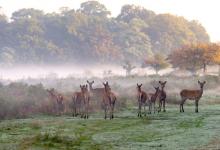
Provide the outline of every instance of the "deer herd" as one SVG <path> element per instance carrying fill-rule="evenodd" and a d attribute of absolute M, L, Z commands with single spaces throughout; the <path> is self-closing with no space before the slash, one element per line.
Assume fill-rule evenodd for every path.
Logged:
<path fill-rule="evenodd" d="M 94 81 L 88 81 L 87 79 L 87 84 L 83 85 L 80 85 L 80 91 L 74 92 L 72 95 L 72 107 L 71 105 L 73 117 L 79 116 L 82 118 L 89 119 L 90 101 L 91 97 L 98 99 L 101 103 L 101 107 L 104 111 L 104 117 L 106 120 L 108 115 L 110 119 L 114 119 L 114 110 L 117 98 L 116 99 L 116 94 L 112 91 L 108 81 L 103 83 L 103 87 L 97 88 L 93 88 Z M 142 90 L 142 84 L 137 84 L 136 88 L 137 88 L 138 115 L 138 117 L 142 117 L 142 114 L 147 115 L 146 105 L 150 108 L 148 110 L 148 114 L 152 114 L 152 106 L 154 114 L 157 110 L 158 114 L 163 108 L 163 112 L 166 112 L 166 99 L 167 95 L 165 89 L 167 81 L 158 81 L 158 86 L 154 87 L 155 91 L 154 93 L 148 93 Z M 184 112 L 183 106 L 186 100 L 195 100 L 195 112 L 198 113 L 198 103 L 203 93 L 203 88 L 206 82 L 207 81 L 201 82 L 198 79 L 199 89 L 197 90 L 191 90 L 185 89 L 181 90 L 180 95 L 181 99 L 180 106 L 180 112 Z M 53 99 L 56 103 L 56 110 L 60 116 L 64 110 L 64 96 L 60 93 L 56 92 L 54 88 L 47 90 L 49 94 L 51 99 Z M 158 107 L 156 107 L 156 103 L 158 103 Z"/>

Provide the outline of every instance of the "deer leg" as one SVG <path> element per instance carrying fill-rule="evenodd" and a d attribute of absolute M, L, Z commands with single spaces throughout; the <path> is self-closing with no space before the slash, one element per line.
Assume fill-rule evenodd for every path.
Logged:
<path fill-rule="evenodd" d="M 89 103 L 88 101 L 87 113 L 87 120 L 89 117 Z"/>
<path fill-rule="evenodd" d="M 114 117 L 114 105 L 113 103 L 112 110 L 112 120 Z"/>
<path fill-rule="evenodd" d="M 155 103 L 154 101 L 154 103 L 154 115 L 156 110 Z"/>
<path fill-rule="evenodd" d="M 181 98 L 180 107 L 180 112 L 184 112 L 183 105 L 185 101 L 185 98 Z"/>
<path fill-rule="evenodd" d="M 162 103 L 160 99 L 159 102 L 158 113 L 161 111 L 161 107 Z"/>
<path fill-rule="evenodd" d="M 198 113 L 198 100 L 195 100 L 195 104 L 196 108 L 195 106 L 195 112 Z"/>
<path fill-rule="evenodd" d="M 139 106 L 138 115 L 140 118 L 142 116 L 141 111 L 141 102 L 139 102 Z"/>
<path fill-rule="evenodd" d="M 107 117 L 107 109 L 105 105 L 104 107 L 105 115 L 104 119 L 108 118 Z"/>
<path fill-rule="evenodd" d="M 146 116 L 146 103 L 144 103 L 144 116 Z"/>
<path fill-rule="evenodd" d="M 165 98 L 163 101 L 163 112 L 166 112 L 165 105 Z"/>
<path fill-rule="evenodd" d="M 152 102 L 150 100 L 149 105 L 149 114 L 151 114 L 151 111 L 152 107 L 151 109 L 152 105 Z"/>

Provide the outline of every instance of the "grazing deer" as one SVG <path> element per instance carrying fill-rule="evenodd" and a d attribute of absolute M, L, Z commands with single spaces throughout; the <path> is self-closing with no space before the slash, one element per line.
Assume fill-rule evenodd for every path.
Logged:
<path fill-rule="evenodd" d="M 104 83 L 103 82 L 104 87 L 103 96 L 103 101 L 102 103 L 104 108 L 105 114 L 105 118 L 104 116 L 105 120 L 107 117 L 107 112 L 109 109 L 110 119 L 112 119 L 114 118 L 114 108 L 116 100 L 116 95 L 112 92 L 110 87 L 108 83 L 108 82 Z"/>
<path fill-rule="evenodd" d="M 155 108 L 155 103 L 157 99 L 159 92 L 159 87 L 154 87 L 156 91 L 154 92 L 156 93 L 151 93 L 147 94 L 149 95 L 149 103 L 150 101 L 149 106 L 149 113 L 151 113 L 152 109 L 152 103 L 154 108 L 154 112 L 155 114 L 156 106 Z"/>
<path fill-rule="evenodd" d="M 141 117 L 142 115 L 141 110 L 143 105 L 144 109 L 144 113 L 145 113 L 144 115 L 146 116 L 146 108 L 144 107 L 146 107 L 146 103 L 148 99 L 148 94 L 147 96 L 146 92 L 142 91 L 141 87 L 142 85 L 141 83 L 140 86 L 137 82 L 137 92 L 138 106 L 138 117 Z"/>
<path fill-rule="evenodd" d="M 81 115 L 81 118 L 88 118 L 89 110 L 89 102 L 90 98 L 87 85 L 80 85 L 81 92 L 80 90 L 80 92 L 76 92 L 74 93 L 72 98 L 73 102 L 73 117 L 76 117 L 77 115 Z"/>
<path fill-rule="evenodd" d="M 64 99 L 63 95 L 59 93 L 56 92 L 54 88 L 50 88 L 52 89 L 47 89 L 47 91 L 50 95 L 51 99 L 56 101 L 56 109 L 55 109 L 57 113 L 58 111 L 58 115 L 61 115 L 63 113 L 64 109 L 64 102 L 63 104 Z"/>
<path fill-rule="evenodd" d="M 198 113 L 198 103 L 201 97 L 202 97 L 204 84 L 206 83 L 206 81 L 202 82 L 201 83 L 198 79 L 198 83 L 200 87 L 200 89 L 198 90 L 189 90 L 185 89 L 180 92 L 181 99 L 180 108 L 180 112 L 184 112 L 184 110 L 183 106 L 185 102 L 187 99 L 191 100 L 195 100 L 195 112 Z"/>
<path fill-rule="evenodd" d="M 161 82 L 163 81 L 159 81 L 159 83 L 161 87 L 161 89 L 159 91 L 159 96 L 158 94 L 159 98 L 159 105 L 158 114 L 161 110 L 161 106 L 163 105 L 163 112 L 166 112 L 165 106 L 166 100 L 166 92 L 164 90 L 165 86 L 167 82 L 168 81 Z"/>

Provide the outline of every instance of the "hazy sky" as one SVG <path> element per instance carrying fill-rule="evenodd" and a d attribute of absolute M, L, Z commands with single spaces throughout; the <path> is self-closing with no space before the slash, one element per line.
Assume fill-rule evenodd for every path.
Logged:
<path fill-rule="evenodd" d="M 210 36 L 212 41 L 220 41 L 220 21 L 219 17 L 220 13 L 220 0 L 98 0 L 102 3 L 111 11 L 113 16 L 116 16 L 120 11 L 122 5 L 127 4 L 136 4 L 144 7 L 147 9 L 153 10 L 157 13 L 170 13 L 175 14 L 179 16 L 183 16 L 188 19 L 193 20 L 191 19 L 198 20 L 205 27 Z M 75 8 L 75 9 L 80 7 L 80 3 L 87 0 L 0 0 L 0 6 L 3 7 L 3 12 L 10 16 L 13 11 L 23 8 L 34 8 L 44 10 L 45 12 L 49 12 L 58 11 L 60 7 L 66 6 L 70 8 Z"/>

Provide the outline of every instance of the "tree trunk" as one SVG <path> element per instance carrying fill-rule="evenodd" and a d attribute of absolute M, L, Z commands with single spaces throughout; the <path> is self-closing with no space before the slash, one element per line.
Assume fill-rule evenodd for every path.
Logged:
<path fill-rule="evenodd" d="M 220 78 L 220 63 L 218 66 L 218 75 Z"/>
<path fill-rule="evenodd" d="M 203 75 L 206 75 L 207 71 L 207 66 L 205 62 L 203 65 Z"/>

